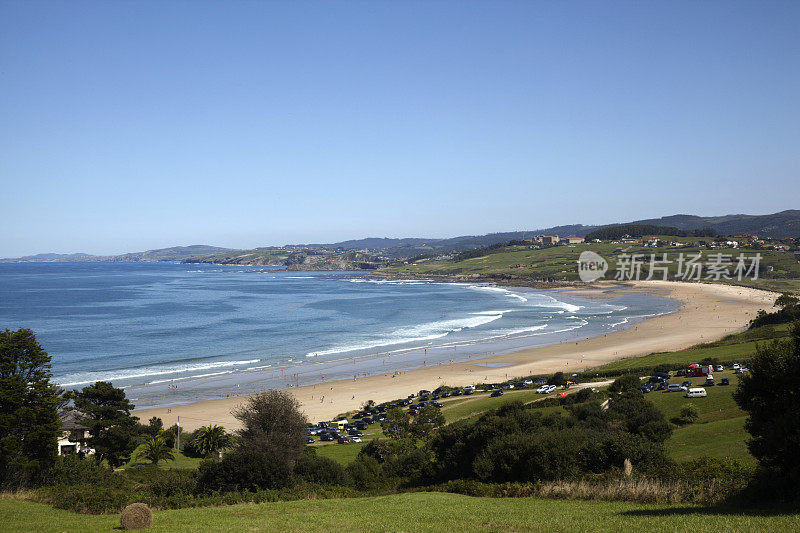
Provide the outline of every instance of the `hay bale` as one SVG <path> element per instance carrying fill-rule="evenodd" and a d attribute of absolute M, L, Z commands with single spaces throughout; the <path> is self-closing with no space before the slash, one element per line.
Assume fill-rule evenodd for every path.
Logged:
<path fill-rule="evenodd" d="M 630 477 L 632 473 L 633 468 L 632 463 L 627 457 L 624 461 L 623 466 L 624 475 L 627 477 Z"/>
<path fill-rule="evenodd" d="M 121 514 L 120 521 L 122 529 L 128 530 L 148 529 L 152 524 L 152 512 L 146 504 L 142 503 L 133 503 L 124 508 Z"/>

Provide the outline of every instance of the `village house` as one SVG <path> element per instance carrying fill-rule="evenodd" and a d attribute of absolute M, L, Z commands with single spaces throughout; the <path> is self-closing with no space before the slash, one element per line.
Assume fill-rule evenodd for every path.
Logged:
<path fill-rule="evenodd" d="M 61 434 L 58 439 L 58 455 L 76 454 L 89 455 L 95 451 L 84 444 L 88 436 L 88 428 L 79 423 L 76 412 L 71 410 L 61 414 Z"/>

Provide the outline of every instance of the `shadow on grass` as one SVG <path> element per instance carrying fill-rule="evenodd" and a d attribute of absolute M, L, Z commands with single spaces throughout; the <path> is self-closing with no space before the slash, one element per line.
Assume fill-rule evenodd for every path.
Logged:
<path fill-rule="evenodd" d="M 724 505 L 699 507 L 695 506 L 674 506 L 670 507 L 632 510 L 619 513 L 618 515 L 636 517 L 661 517 L 690 516 L 707 517 L 711 515 L 733 515 L 759 517 L 766 517 L 800 514 L 800 507 L 791 505 L 757 506 L 749 506 L 729 504 Z"/>

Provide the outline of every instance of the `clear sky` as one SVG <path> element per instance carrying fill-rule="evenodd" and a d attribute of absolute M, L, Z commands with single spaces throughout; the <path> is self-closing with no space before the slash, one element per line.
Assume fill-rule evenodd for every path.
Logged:
<path fill-rule="evenodd" d="M 537 228 L 570 223 L 609 223 L 674 214 L 768 213 L 800 206 L 800 2 L 668 1 L 551 1 L 308 2 L 180 1 L 54 2 L 2 0 L 0 14 L 0 258 L 40 252 L 114 253 L 199 243 L 243 248 L 297 242 L 325 242 L 369 236 L 449 236 Z"/>

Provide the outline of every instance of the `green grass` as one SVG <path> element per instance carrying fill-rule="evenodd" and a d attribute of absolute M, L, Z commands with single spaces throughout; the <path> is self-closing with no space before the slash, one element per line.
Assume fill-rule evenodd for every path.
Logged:
<path fill-rule="evenodd" d="M 745 465 L 754 466 L 756 461 L 749 452 L 746 445 L 748 435 L 744 429 L 745 416 L 723 419 L 705 423 L 689 425 L 675 430 L 672 437 L 666 443 L 667 452 L 674 459 L 678 461 L 686 461 L 699 458 L 703 456 L 715 458 L 733 458 Z"/>
<path fill-rule="evenodd" d="M 550 532 L 601 531 L 797 531 L 800 527 L 800 513 L 745 513 L 738 510 L 718 510 L 686 505 L 650 505 L 620 502 L 548 500 L 525 498 L 494 499 L 439 493 L 407 493 L 380 497 L 326 500 L 310 500 L 154 512 L 152 532 L 271 531 L 428 531 L 440 533 L 447 531 L 545 531 Z M 42 504 L 0 499 L 0 530 L 20 532 L 111 532 L 120 525 L 118 515 L 87 516 L 54 509 Z"/>
<path fill-rule="evenodd" d="M 651 367 L 661 364 L 689 364 L 696 363 L 705 358 L 716 358 L 722 363 L 728 363 L 751 359 L 755 352 L 757 341 L 738 344 L 688 349 L 680 351 L 652 354 L 645 356 L 628 358 L 615 361 L 587 371 L 585 375 L 591 375 L 595 372 L 601 373 L 615 371 L 624 372 L 631 369 Z"/>
<path fill-rule="evenodd" d="M 368 442 L 366 439 L 360 443 L 338 444 L 321 444 L 314 447 L 318 455 L 333 459 L 345 466 L 354 460 L 362 448 L 367 442 Z"/>
<path fill-rule="evenodd" d="M 505 391 L 503 396 L 492 398 L 487 394 L 482 393 L 466 398 L 453 401 L 451 406 L 446 403 L 442 410 L 447 423 L 465 418 L 478 415 L 491 409 L 495 409 L 505 404 L 516 401 L 528 402 L 544 398 L 551 395 L 536 394 L 535 389 L 522 389 Z"/>

